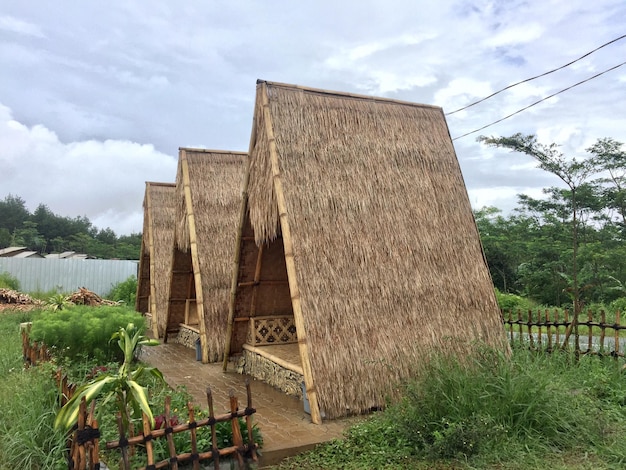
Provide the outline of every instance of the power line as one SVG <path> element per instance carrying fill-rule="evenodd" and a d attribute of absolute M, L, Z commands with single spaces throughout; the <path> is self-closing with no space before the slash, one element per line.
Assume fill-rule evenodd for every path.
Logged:
<path fill-rule="evenodd" d="M 621 63 L 595 75 L 572 85 L 537 101 L 517 111 L 495 121 L 480 128 L 464 134 L 454 138 L 451 140 L 456 140 L 466 136 L 480 131 L 486 128 L 496 124 L 505 120 L 530 108 L 546 100 L 558 95 L 575 87 L 598 77 L 604 74 L 620 67 L 626 65 L 626 61 Z"/>
<path fill-rule="evenodd" d="M 471 103 L 463 107 L 448 113 L 444 114 L 448 116 L 461 111 L 478 104 L 499 94 L 509 89 L 521 84 L 537 79 L 555 72 L 567 67 L 579 61 L 597 51 L 609 45 L 622 39 L 626 38 L 626 34 L 625 34 L 606 43 L 600 46 L 572 61 L 559 67 L 527 79 L 509 85 L 477 101 Z"/>

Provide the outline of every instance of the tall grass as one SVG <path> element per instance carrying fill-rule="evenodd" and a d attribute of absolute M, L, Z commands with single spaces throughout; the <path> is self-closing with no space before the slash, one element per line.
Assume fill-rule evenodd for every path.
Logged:
<path fill-rule="evenodd" d="M 0 391 L 0 469 L 45 469 L 68 468 L 63 453 L 65 446 L 64 436 L 53 428 L 54 417 L 58 408 L 57 401 L 57 394 L 50 367 L 42 367 L 23 369 L 19 323 L 29 320 L 29 315 L 20 312 L 12 313 L 0 313 Z"/>
<path fill-rule="evenodd" d="M 282 468 L 513 468 L 519 469 L 552 468 L 624 468 L 626 462 L 626 379 L 619 363 L 611 359 L 584 357 L 577 362 L 572 355 L 560 352 L 550 355 L 533 353 L 525 349 L 516 349 L 511 359 L 493 351 L 480 349 L 473 358 L 461 361 L 437 356 L 425 368 L 423 373 L 405 386 L 404 398 L 384 411 L 348 430 L 345 439 L 321 446 L 316 452 L 298 457 L 283 464 Z"/>

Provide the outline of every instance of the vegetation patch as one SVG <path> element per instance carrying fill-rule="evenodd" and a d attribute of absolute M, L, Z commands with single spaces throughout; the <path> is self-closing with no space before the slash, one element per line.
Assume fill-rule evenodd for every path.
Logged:
<path fill-rule="evenodd" d="M 114 361 L 123 362 L 123 354 L 116 342 L 112 342 L 110 337 L 120 329 L 132 322 L 141 332 L 145 331 L 145 318 L 128 307 L 101 306 L 96 308 L 82 305 L 66 306 L 61 310 L 39 312 L 34 319 L 30 336 L 32 341 L 43 342 L 52 350 L 54 355 L 62 359 L 68 359 L 72 361 L 79 361 L 84 358 L 103 363 Z"/>
<path fill-rule="evenodd" d="M 403 400 L 348 430 L 344 439 L 322 445 L 314 451 L 288 460 L 281 465 L 280 469 L 311 468 L 514 468 L 518 469 L 543 468 L 620 468 L 626 461 L 626 444 L 621 437 L 626 431 L 626 382 L 621 364 L 614 360 L 584 357 L 577 362 L 573 355 L 565 353 L 542 354 L 516 348 L 511 359 L 490 350 L 483 350 L 467 365 L 448 358 L 435 358 L 426 368 L 422 376 L 406 384 Z"/>

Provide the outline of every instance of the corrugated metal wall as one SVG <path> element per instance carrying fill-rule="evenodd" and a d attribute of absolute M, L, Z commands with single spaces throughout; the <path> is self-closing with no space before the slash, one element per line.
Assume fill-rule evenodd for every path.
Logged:
<path fill-rule="evenodd" d="M 114 285 L 125 280 L 132 275 L 137 276 L 138 261 L 118 260 L 47 259 L 30 259 L 0 258 L 0 273 L 7 272 L 19 280 L 21 291 L 28 292 L 56 290 L 61 293 L 70 293 L 84 287 L 101 296 L 109 293 Z"/>

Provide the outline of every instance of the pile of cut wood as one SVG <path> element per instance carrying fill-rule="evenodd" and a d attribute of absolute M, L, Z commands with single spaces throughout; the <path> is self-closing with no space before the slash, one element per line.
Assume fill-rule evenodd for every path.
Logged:
<path fill-rule="evenodd" d="M 38 305 L 43 305 L 40 300 L 31 298 L 29 295 L 11 289 L 1 288 L 0 291 L 0 308 L 20 309 L 21 310 L 31 308 Z"/>
<path fill-rule="evenodd" d="M 83 287 L 82 286 L 79 290 L 69 295 L 67 298 L 68 301 L 78 305 L 98 306 L 101 305 L 119 305 L 118 302 L 103 299 L 95 293 Z"/>

